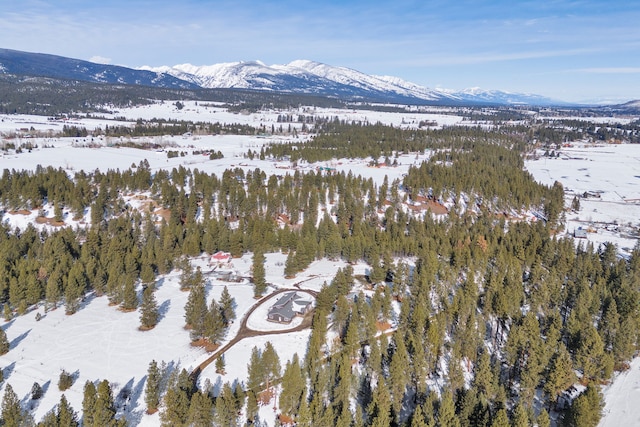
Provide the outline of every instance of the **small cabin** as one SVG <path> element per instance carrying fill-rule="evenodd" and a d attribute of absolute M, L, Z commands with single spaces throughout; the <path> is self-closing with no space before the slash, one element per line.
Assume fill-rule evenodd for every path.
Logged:
<path fill-rule="evenodd" d="M 578 227 L 578 228 L 574 230 L 574 238 L 587 238 L 587 230 L 582 228 L 583 227 Z"/>

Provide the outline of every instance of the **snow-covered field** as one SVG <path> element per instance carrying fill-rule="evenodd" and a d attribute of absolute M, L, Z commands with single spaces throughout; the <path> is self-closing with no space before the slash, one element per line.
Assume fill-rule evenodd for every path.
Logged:
<path fill-rule="evenodd" d="M 121 401 L 120 413 L 125 414 L 132 425 L 150 426 L 159 425 L 159 414 L 150 415 L 144 414 L 144 383 L 149 362 L 154 359 L 159 363 L 164 361 L 170 370 L 184 368 L 189 371 L 210 356 L 201 348 L 191 346 L 189 332 L 184 329 L 184 307 L 189 293 L 179 290 L 180 271 L 176 271 L 158 278 L 156 296 L 162 319 L 153 330 L 142 332 L 138 330 L 139 312 L 125 313 L 110 305 L 106 297 L 88 296 L 81 310 L 72 316 L 65 315 L 63 306 L 46 314 L 42 307 L 2 325 L 11 344 L 11 351 L 0 358 L 5 378 L 4 384 L 11 384 L 26 408 L 33 406 L 34 418 L 38 420 L 58 403 L 61 395 L 57 385 L 60 372 L 64 370 L 75 375 L 74 385 L 63 393 L 76 411 L 81 409 L 84 385 L 87 380 L 95 382 L 104 379 L 111 381 L 114 395 L 128 391 L 132 394 L 128 402 Z M 222 375 L 216 373 L 212 364 L 200 376 L 200 384 L 208 379 L 216 391 L 225 382 L 246 381 L 249 356 L 253 347 L 262 348 L 270 340 L 279 355 L 282 366 L 296 353 L 303 358 L 310 330 L 284 334 L 252 337 L 240 341 L 225 353 L 226 373 Z M 237 319 L 231 326 L 223 344 L 236 335 L 242 318 L 255 302 L 252 285 L 248 283 L 227 283 L 210 278 L 206 287 L 209 301 L 212 297 L 218 301 L 225 284 L 236 302 Z M 332 278 L 336 270 L 336 263 L 324 260 L 313 263 L 307 272 L 299 274 L 296 280 L 307 285 L 300 288 L 320 289 L 323 280 Z M 252 329 L 262 331 L 289 329 L 300 323 L 295 321 L 288 325 L 273 324 L 261 318 L 275 301 L 274 297 L 266 300 L 249 318 L 248 326 Z M 266 269 L 273 280 L 278 267 L 273 264 L 285 259 L 280 254 L 266 254 Z M 31 401 L 30 393 L 33 382 L 38 382 L 46 392 L 40 401 Z M 234 268 L 240 271 L 251 258 L 250 254 L 234 261 Z M 267 421 L 274 419 L 272 408 L 262 408 L 261 418 Z M 206 256 L 191 261 L 207 272 Z M 288 287 L 287 280 L 281 279 L 277 287 Z M 36 313 L 43 315 L 40 321 L 36 320 Z"/>
<path fill-rule="evenodd" d="M 574 195 L 579 197 L 580 209 L 578 213 L 566 212 L 567 223 L 566 230 L 570 234 L 580 227 L 591 231 L 587 234 L 587 240 L 597 246 L 605 242 L 616 243 L 621 254 L 626 255 L 632 250 L 639 236 L 640 218 L 640 144 L 610 144 L 602 145 L 574 143 L 572 147 L 562 148 L 560 158 L 550 158 L 542 157 L 538 160 L 526 162 L 526 167 L 538 181 L 552 186 L 555 181 L 562 183 L 567 193 L 566 205 L 569 207 Z M 586 192 L 589 197 L 582 197 Z"/>
<path fill-rule="evenodd" d="M 2 325 L 11 343 L 11 351 L 0 358 L 5 377 L 5 384 L 11 384 L 17 394 L 27 405 L 31 404 L 30 391 L 34 382 L 38 382 L 45 391 L 44 397 L 36 403 L 34 415 L 37 421 L 59 401 L 61 393 L 58 389 L 58 377 L 62 369 L 75 375 L 74 385 L 64 393 L 75 410 L 81 409 L 85 381 L 110 380 L 115 395 L 126 389 L 131 391 L 132 395 L 125 410 L 129 420 L 135 425 L 144 417 L 144 382 L 149 362 L 154 359 L 159 362 L 164 361 L 170 369 L 191 369 L 209 356 L 203 349 L 191 346 L 189 334 L 184 328 L 184 307 L 189 293 L 179 290 L 179 271 L 158 279 L 156 296 L 162 319 L 153 330 L 142 332 L 138 330 L 139 312 L 122 313 L 117 307 L 109 306 L 107 297 L 88 296 L 83 308 L 71 317 L 64 314 L 64 307 L 45 313 L 42 307 L 23 316 L 19 316 Z M 237 303 L 237 314 L 240 318 L 253 302 L 251 284 L 233 284 L 228 288 Z M 222 282 L 212 281 L 207 287 L 209 297 L 219 298 L 223 288 Z M 228 336 L 233 336 L 238 329 L 232 326 Z M 36 321 L 36 313 L 43 315 L 42 320 Z"/>

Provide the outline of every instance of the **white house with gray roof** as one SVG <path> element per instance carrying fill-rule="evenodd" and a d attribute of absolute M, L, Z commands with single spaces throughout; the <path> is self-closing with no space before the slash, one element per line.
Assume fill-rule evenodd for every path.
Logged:
<path fill-rule="evenodd" d="M 267 320 L 280 323 L 290 323 L 295 316 L 303 316 L 310 311 L 313 302 L 307 296 L 299 295 L 296 291 L 286 293 L 280 297 L 272 307 L 268 310 Z"/>

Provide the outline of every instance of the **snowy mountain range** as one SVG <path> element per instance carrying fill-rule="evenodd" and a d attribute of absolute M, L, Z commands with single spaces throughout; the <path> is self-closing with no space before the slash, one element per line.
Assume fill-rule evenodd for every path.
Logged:
<path fill-rule="evenodd" d="M 333 97 L 348 101 L 445 105 L 562 105 L 566 103 L 536 95 L 504 92 L 496 90 L 483 90 L 476 88 L 459 91 L 427 88 L 404 80 L 398 77 L 369 75 L 349 68 L 333 66 L 307 60 L 297 60 L 285 65 L 267 65 L 259 61 L 223 63 L 205 66 L 186 64 L 172 66 L 131 68 L 97 63 L 53 55 L 0 49 L 0 74 L 39 76 L 99 83 L 137 85 L 176 89 L 223 88 L 298 94 L 308 94 Z"/>
<path fill-rule="evenodd" d="M 536 95 L 525 94 L 475 88 L 461 91 L 427 88 L 397 77 L 369 75 L 349 68 L 333 66 L 308 60 L 297 60 L 285 65 L 267 65 L 259 61 L 223 63 L 207 66 L 198 66 L 187 64 L 157 67 L 140 67 L 141 70 L 168 74 L 206 88 L 236 88 L 257 90 L 334 96 L 354 100 L 360 99 L 367 100 L 375 99 L 388 102 L 397 102 L 447 104 L 457 104 L 540 105 L 556 105 L 565 103 Z"/>

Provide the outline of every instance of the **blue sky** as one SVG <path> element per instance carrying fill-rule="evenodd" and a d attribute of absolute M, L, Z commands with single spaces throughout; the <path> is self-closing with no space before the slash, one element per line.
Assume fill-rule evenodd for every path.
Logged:
<path fill-rule="evenodd" d="M 244 60 L 260 60 L 268 64 L 284 64 L 297 59 L 307 59 L 355 69 L 369 74 L 392 75 L 429 87 L 460 89 L 471 87 L 533 93 L 569 101 L 601 99 L 631 100 L 640 98 L 640 2 L 593 0 L 484 1 L 468 0 L 381 1 L 231 0 L 102 0 L 0 0 L 0 47 L 101 61 L 126 66 L 192 64 L 203 65 Z"/>

